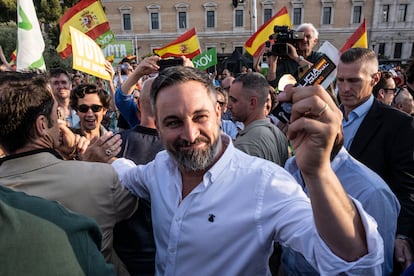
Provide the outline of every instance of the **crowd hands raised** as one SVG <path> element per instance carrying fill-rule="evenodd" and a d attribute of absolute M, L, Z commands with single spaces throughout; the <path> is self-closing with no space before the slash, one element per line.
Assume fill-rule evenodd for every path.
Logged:
<path fill-rule="evenodd" d="M 53 94 L 53 107 L 47 112 L 30 113 L 32 122 L 13 120 L 13 110 L 4 110 L 9 116 L 1 115 L 0 145 L 5 154 L 0 165 L 0 184 L 50 200 L 57 200 L 69 209 L 96 220 L 105 237 L 112 237 L 101 246 L 100 241 L 94 241 L 95 251 L 101 251 L 105 259 L 87 259 L 71 239 L 71 246 L 85 275 L 98 275 L 86 268 L 88 262 L 102 268 L 99 275 L 187 275 L 202 271 L 202 275 L 262 275 L 284 273 L 288 275 L 331 275 L 343 273 L 358 275 L 399 275 L 413 263 L 412 242 L 414 235 L 414 205 L 410 199 L 413 184 L 413 121 L 406 103 L 414 83 L 414 69 L 412 65 L 398 93 L 396 84 L 384 79 L 387 74 L 379 72 L 375 53 L 366 49 L 348 50 L 341 58 L 336 79 L 337 94 L 320 86 L 300 87 L 276 85 L 283 74 L 292 74 L 296 81 L 300 75 L 299 68 L 310 67 L 321 55 L 313 50 L 319 34 L 311 24 L 304 24 L 298 30 L 305 32 L 304 39 L 289 47 L 288 58 L 267 55 L 268 71 L 265 76 L 261 75 L 260 58 L 254 61 L 253 71 L 245 67 L 237 77 L 226 69 L 220 76 L 209 76 L 193 68 L 191 60 L 183 57 L 183 66 L 172 67 L 159 72 L 158 56 L 147 57 L 136 64 L 123 60 L 115 70 L 109 63 L 105 66 L 114 81 L 105 82 L 97 79 L 93 84 L 79 73 L 72 76 L 63 70 L 51 70 L 47 85 L 42 86 L 32 80 L 44 78 L 31 73 L 11 72 L 0 78 L 0 99 L 10 103 L 20 89 Z M 21 158 L 42 153 L 47 149 L 66 161 L 94 164 L 80 171 L 97 183 L 102 170 L 108 171 L 107 178 L 117 175 L 110 193 L 103 191 L 101 197 L 116 198 L 112 211 L 87 212 L 86 208 L 103 208 L 98 206 L 74 206 L 64 193 L 58 196 L 12 183 L 17 181 L 6 168 L 28 161 Z M 290 120 L 286 125 L 271 113 L 279 102 L 293 102 Z M 45 98 L 35 96 L 36 102 L 19 102 L 28 117 L 30 105 L 44 108 L 47 104 Z M 141 234 L 134 224 L 155 235 L 144 236 L 152 242 L 146 245 L 140 243 Z M 28 125 L 30 134 L 15 145 L 12 141 Z M 139 242 L 116 247 L 121 236 Z M 365 122 L 372 116 L 376 116 L 375 132 L 366 130 L 374 127 Z M 82 193 L 86 187 L 73 187 L 73 193 Z M 82 200 L 95 201 L 100 200 L 89 194 Z M 51 179 L 51 185 L 63 185 L 59 179 Z M 47 170 L 41 167 L 39 174 L 47 178 Z M 147 208 L 145 214 L 139 214 L 140 206 Z M 386 94 L 393 90 L 394 96 L 391 100 Z M 135 255 L 127 252 L 129 248 L 137 251 Z M 70 175 L 62 172 L 62 177 L 70 179 Z M 271 49 L 264 47 L 261 56 Z M 139 246 L 147 247 L 144 255 Z M 404 100 L 396 101 L 400 93 Z M 400 111 L 383 105 L 393 105 Z"/>

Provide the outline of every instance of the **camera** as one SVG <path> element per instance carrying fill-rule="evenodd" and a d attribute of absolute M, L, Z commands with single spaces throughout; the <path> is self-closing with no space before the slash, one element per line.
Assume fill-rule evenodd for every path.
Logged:
<path fill-rule="evenodd" d="M 159 60 L 157 63 L 160 68 L 159 67 L 159 71 L 161 71 L 164 69 L 169 67 L 183 65 L 183 59 L 180 57 L 175 57 L 173 58 L 168 58 Z"/>
<path fill-rule="evenodd" d="M 304 74 L 298 81 L 295 85 L 299 87 L 315 85 L 316 84 L 322 84 L 325 79 L 336 69 L 335 63 L 324 53 Z M 292 102 L 280 102 L 272 112 L 280 121 L 284 123 L 289 123 L 292 109 Z M 279 86 L 283 86 L 283 90 L 285 85 L 281 85 L 279 80 Z M 282 80 L 284 76 L 280 79 Z"/>
<path fill-rule="evenodd" d="M 304 37 L 304 32 L 298 32 L 294 30 L 292 30 L 287 26 L 276 26 L 278 25 L 274 26 L 274 33 L 275 34 L 271 35 L 271 39 L 275 40 L 275 42 L 272 46 L 271 50 L 272 51 L 267 54 L 270 55 L 281 57 L 288 57 L 289 49 L 287 45 L 287 43 L 291 44 L 295 47 L 297 47 L 296 43 L 298 40 L 302 40 Z"/>

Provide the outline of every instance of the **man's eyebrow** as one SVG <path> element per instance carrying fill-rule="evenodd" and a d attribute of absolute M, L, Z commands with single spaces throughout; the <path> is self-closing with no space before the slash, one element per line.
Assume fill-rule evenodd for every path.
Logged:
<path fill-rule="evenodd" d="M 204 109 L 195 110 L 192 114 L 192 116 L 201 114 L 202 113 L 210 113 L 210 110 L 208 109 L 206 109 L 202 108 Z M 173 119 L 176 119 L 181 120 L 181 117 L 176 115 L 169 115 L 165 117 L 164 117 L 162 121 Z"/>

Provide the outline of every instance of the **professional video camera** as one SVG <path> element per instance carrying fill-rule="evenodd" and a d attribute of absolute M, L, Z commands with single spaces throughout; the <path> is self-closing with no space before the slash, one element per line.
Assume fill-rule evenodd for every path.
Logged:
<path fill-rule="evenodd" d="M 281 57 L 287 57 L 288 55 L 289 47 L 288 49 L 287 43 L 291 44 L 295 47 L 297 47 L 296 42 L 304 38 L 304 32 L 298 32 L 294 30 L 292 30 L 287 26 L 274 26 L 274 33 L 275 34 L 271 35 L 271 39 L 274 39 L 275 41 L 271 48 L 271 52 L 267 54 L 270 55 Z"/>

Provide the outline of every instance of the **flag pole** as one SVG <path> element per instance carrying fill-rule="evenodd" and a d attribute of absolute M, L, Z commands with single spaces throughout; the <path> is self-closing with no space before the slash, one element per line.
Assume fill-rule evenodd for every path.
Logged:
<path fill-rule="evenodd" d="M 251 3 L 251 10 L 252 26 L 252 30 L 254 34 L 257 30 L 257 11 L 256 0 L 252 0 Z"/>

